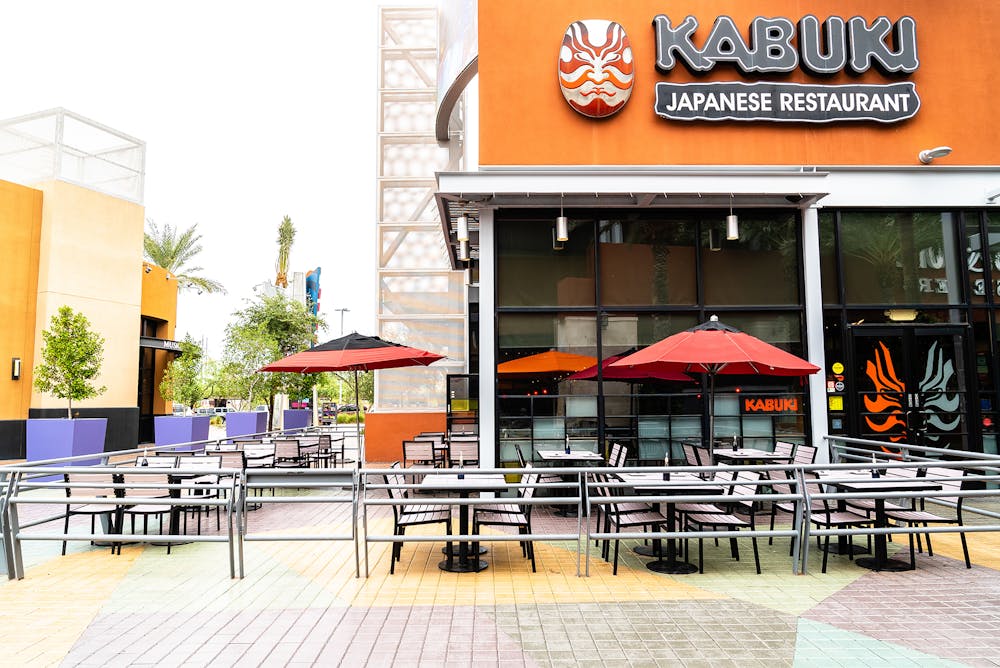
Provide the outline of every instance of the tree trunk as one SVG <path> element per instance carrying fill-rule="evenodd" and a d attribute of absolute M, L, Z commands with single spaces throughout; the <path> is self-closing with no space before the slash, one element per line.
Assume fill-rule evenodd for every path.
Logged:
<path fill-rule="evenodd" d="M 67 415 L 68 419 L 72 419 L 73 418 L 72 411 L 72 399 L 71 396 L 68 400 L 68 404 Z"/>

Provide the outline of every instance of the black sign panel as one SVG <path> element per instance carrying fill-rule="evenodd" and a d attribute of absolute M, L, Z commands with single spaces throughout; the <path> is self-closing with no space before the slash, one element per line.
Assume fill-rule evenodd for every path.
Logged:
<path fill-rule="evenodd" d="M 920 101 L 912 82 L 870 85 L 819 85 L 768 82 L 748 83 L 737 82 L 675 83 L 659 82 L 656 86 L 655 113 L 661 117 L 676 120 L 805 122 L 810 123 L 824 123 L 846 121 L 870 121 L 893 123 L 913 117 L 919 109 Z"/>

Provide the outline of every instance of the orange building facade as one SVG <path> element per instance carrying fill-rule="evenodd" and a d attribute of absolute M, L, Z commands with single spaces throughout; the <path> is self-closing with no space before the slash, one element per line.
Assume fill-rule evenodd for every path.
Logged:
<path fill-rule="evenodd" d="M 777 0 L 752 4 L 702 0 L 655 2 L 479 0 L 475 66 L 479 75 L 465 92 L 477 113 L 472 129 L 479 167 L 438 174 L 438 203 L 454 266 L 478 275 L 477 325 L 480 420 L 485 463 L 514 461 L 517 448 L 532 454 L 571 439 L 598 450 L 613 441 L 627 444 L 631 460 L 663 461 L 684 439 L 709 437 L 704 378 L 685 384 L 568 379 L 555 373 L 520 379 L 496 372 L 501 363 L 552 350 L 607 360 L 707 320 L 711 315 L 814 362 L 822 372 L 804 380 L 719 376 L 712 438 L 733 438 L 768 449 L 778 439 L 824 446 L 829 435 L 996 453 L 1000 387 L 1000 225 L 993 210 L 1000 199 L 1000 129 L 996 126 L 990 55 L 1000 47 L 1000 6 L 992 2 Z M 458 241 L 461 216 L 473 233 L 466 243 Z"/>

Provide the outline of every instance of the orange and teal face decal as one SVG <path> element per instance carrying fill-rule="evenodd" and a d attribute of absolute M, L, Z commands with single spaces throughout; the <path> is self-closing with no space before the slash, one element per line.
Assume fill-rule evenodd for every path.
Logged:
<path fill-rule="evenodd" d="M 621 110 L 631 95 L 634 81 L 634 63 L 630 41 L 623 27 L 614 21 L 600 19 L 577 20 L 569 26 L 564 34 L 559 55 L 558 79 L 563 95 L 570 106 L 579 113 L 592 118 L 605 118 Z"/>
<path fill-rule="evenodd" d="M 954 361 L 946 357 L 945 351 L 937 340 L 931 343 L 924 358 L 910 360 L 922 366 L 922 377 L 915 387 L 907 387 L 904 373 L 898 373 L 892 350 L 883 342 L 878 340 L 872 351 L 871 358 L 865 361 L 865 375 L 871 382 L 872 393 L 863 395 L 864 406 L 868 413 L 863 419 L 868 429 L 894 443 L 900 442 L 937 444 L 945 433 L 956 431 L 961 421 L 961 397 L 952 387 L 957 383 Z"/>

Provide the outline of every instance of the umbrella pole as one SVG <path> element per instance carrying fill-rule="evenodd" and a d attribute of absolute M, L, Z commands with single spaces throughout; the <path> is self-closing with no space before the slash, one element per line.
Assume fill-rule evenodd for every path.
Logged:
<path fill-rule="evenodd" d="M 714 393 L 715 373 L 710 371 L 709 375 L 710 385 L 708 401 L 709 419 L 708 450 L 710 457 L 710 462 L 714 465 Z"/>
<path fill-rule="evenodd" d="M 358 448 L 358 467 L 363 468 L 365 464 L 365 449 L 363 445 L 360 428 L 360 409 L 361 405 L 359 393 L 358 374 L 357 368 L 354 372 L 355 403 L 356 411 L 356 429 Z"/>

